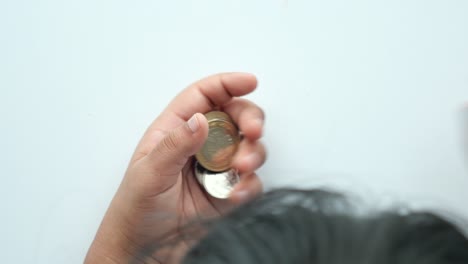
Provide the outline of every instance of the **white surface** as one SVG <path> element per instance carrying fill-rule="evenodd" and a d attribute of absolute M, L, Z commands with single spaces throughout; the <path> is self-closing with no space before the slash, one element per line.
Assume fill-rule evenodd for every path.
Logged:
<path fill-rule="evenodd" d="M 249 97 L 265 108 L 267 114 L 266 143 L 269 149 L 269 161 L 260 172 L 268 187 L 294 184 L 301 187 L 328 184 L 378 196 L 383 195 L 415 204 L 430 204 L 468 217 L 468 175 L 463 159 L 460 107 L 468 97 L 468 1 L 456 0 L 336 1 L 283 0 L 269 1 L 221 1 L 217 0 L 179 1 L 36 1 L 0 1 L 0 39 L 1 187 L 0 257 L 3 263 L 81 263 L 101 218 L 124 172 L 128 158 L 145 128 L 175 94 L 194 80 L 215 72 L 239 70 L 256 73 L 260 81 L 259 89 Z"/>

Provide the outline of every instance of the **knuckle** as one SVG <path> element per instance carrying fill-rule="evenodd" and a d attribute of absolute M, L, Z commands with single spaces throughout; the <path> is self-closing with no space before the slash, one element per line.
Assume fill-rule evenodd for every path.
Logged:
<path fill-rule="evenodd" d="M 161 142 L 161 148 L 159 148 L 161 152 L 169 152 L 173 151 L 177 149 L 179 145 L 179 138 L 176 133 L 170 133 L 169 135 L 164 138 Z"/>
<path fill-rule="evenodd" d="M 258 106 L 257 107 L 259 114 L 260 118 L 265 119 L 265 111 L 261 108 Z"/>
<path fill-rule="evenodd" d="M 256 152 L 260 154 L 261 160 L 261 164 L 262 164 L 266 161 L 267 157 L 267 150 L 264 144 L 260 142 L 257 143 Z"/>
<path fill-rule="evenodd" d="M 263 109 L 257 105 L 253 103 L 251 103 L 250 102 L 249 107 L 244 108 L 244 112 L 250 117 L 258 118 L 263 119 L 265 118 L 265 113 Z"/>
<path fill-rule="evenodd" d="M 265 117 L 265 113 L 263 109 L 257 105 L 254 104 L 250 106 L 248 111 L 250 116 L 256 118 L 264 119 Z"/>

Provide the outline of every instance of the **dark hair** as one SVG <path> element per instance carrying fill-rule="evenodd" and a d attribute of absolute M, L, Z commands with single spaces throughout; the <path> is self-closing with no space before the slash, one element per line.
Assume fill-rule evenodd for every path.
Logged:
<path fill-rule="evenodd" d="M 212 224 L 208 233 L 185 255 L 184 264 L 251 264 L 255 263 L 282 264 L 306 263 L 321 264 L 346 264 L 350 263 L 369 264 L 373 263 L 382 264 L 468 264 L 468 240 L 456 226 L 442 217 L 430 212 L 417 212 L 403 213 L 388 211 L 376 213 L 362 211 L 360 207 L 345 196 L 337 193 L 321 190 L 311 190 L 307 191 L 283 189 L 270 192 L 247 204 L 240 207 L 227 216 Z"/>

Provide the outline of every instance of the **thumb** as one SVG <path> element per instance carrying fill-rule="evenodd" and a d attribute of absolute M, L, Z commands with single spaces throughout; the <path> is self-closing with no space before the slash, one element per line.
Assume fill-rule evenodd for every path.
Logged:
<path fill-rule="evenodd" d="M 189 158 L 193 155 L 203 146 L 208 134 L 208 124 L 206 118 L 201 113 L 196 113 L 186 122 L 168 133 L 156 146 L 148 156 L 146 156 L 148 164 L 153 171 L 157 172 L 157 175 L 165 177 L 168 180 L 172 179 L 175 183 L 176 178 L 171 176 L 178 174 L 182 170 Z"/>

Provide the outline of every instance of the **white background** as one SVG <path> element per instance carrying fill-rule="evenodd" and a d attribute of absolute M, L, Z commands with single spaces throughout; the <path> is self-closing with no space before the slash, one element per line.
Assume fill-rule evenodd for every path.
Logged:
<path fill-rule="evenodd" d="M 63 1 L 1 0 L 0 5 L 0 170 L 1 182 L 0 263 L 81 263 L 106 208 L 122 177 L 133 149 L 145 128 L 180 90 L 199 78 L 221 71 L 249 71 L 259 77 L 259 89 L 249 97 L 264 108 L 267 115 L 265 142 L 269 150 L 269 160 L 260 172 L 267 188 L 289 185 L 304 187 L 326 185 L 360 193 L 375 200 L 396 200 L 413 205 L 443 209 L 468 218 L 468 174 L 464 155 L 461 107 L 468 98 L 468 0 L 321 1 L 303 0 L 281 0 L 115 1 L 107 0 Z"/>

